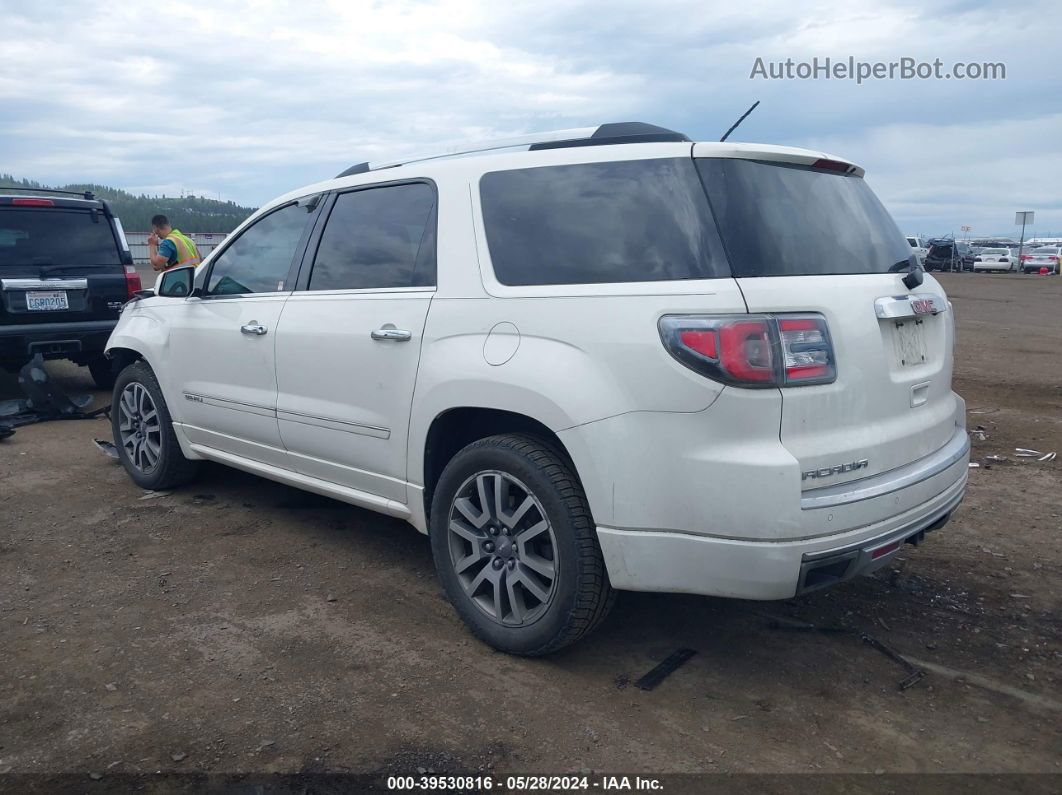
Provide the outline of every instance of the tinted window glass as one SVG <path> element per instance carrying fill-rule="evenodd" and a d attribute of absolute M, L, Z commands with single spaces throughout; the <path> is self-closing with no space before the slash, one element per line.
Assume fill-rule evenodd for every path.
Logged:
<path fill-rule="evenodd" d="M 862 178 L 806 168 L 730 158 L 699 159 L 698 162 L 735 277 L 874 273 L 904 270 L 915 261 L 910 247 L 890 216 Z"/>
<path fill-rule="evenodd" d="M 435 284 L 435 255 L 433 211 L 434 190 L 424 182 L 354 191 L 340 194 L 330 214 L 319 245 L 307 289 L 322 290 L 430 286 Z"/>
<path fill-rule="evenodd" d="M 583 284 L 712 278 L 728 275 L 704 194 L 691 160 L 677 158 L 554 166 L 485 173 L 480 188 L 486 235 L 496 278 L 506 285 Z"/>
<path fill-rule="evenodd" d="M 310 215 L 305 207 L 289 205 L 261 218 L 241 233 L 239 237 L 222 252 L 212 267 L 208 288 L 209 294 L 239 294 L 283 291 L 299 241 Z"/>
<path fill-rule="evenodd" d="M 12 209 L 0 209 L 0 266 L 88 266 L 99 265 L 118 266 L 121 262 L 118 246 L 108 219 L 99 212 L 95 223 L 88 211 Z"/>

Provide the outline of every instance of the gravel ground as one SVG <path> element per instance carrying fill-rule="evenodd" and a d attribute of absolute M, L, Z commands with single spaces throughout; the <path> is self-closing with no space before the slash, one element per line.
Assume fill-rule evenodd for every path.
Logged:
<path fill-rule="evenodd" d="M 943 275 L 958 317 L 956 388 L 968 401 L 970 429 L 981 426 L 967 500 L 951 524 L 884 570 L 831 590 L 781 603 L 756 603 L 675 595 L 624 594 L 600 631 L 572 649 L 546 659 L 517 659 L 494 652 L 471 638 L 441 595 L 426 538 L 401 522 L 216 466 L 206 466 L 197 483 L 162 497 L 145 494 L 91 444 L 110 435 L 106 421 L 56 422 L 22 428 L 0 448 L 0 774 L 76 774 L 76 781 L 167 771 L 230 773 L 430 772 L 867 772 L 1062 773 L 1062 654 L 1059 600 L 1062 577 L 1062 463 L 1015 459 L 1015 446 L 1062 452 L 1062 279 L 1014 275 Z M 688 647 L 698 654 L 650 693 L 630 684 L 676 649 Z M 925 665 L 928 676 L 904 691 L 904 667 L 860 639 L 863 632 Z M 65 364 L 48 365 L 66 391 L 90 391 L 87 372 Z M 826 633 L 778 627 L 777 621 L 835 629 Z M 14 383 L 0 380 L 0 398 L 14 396 Z"/>

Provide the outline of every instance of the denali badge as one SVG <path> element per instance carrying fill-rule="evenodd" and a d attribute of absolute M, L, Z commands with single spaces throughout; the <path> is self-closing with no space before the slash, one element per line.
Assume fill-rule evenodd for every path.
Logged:
<path fill-rule="evenodd" d="M 869 464 L 868 458 L 859 460 L 831 467 L 823 468 L 802 472 L 802 480 L 824 478 L 839 474 L 867 468 Z"/>

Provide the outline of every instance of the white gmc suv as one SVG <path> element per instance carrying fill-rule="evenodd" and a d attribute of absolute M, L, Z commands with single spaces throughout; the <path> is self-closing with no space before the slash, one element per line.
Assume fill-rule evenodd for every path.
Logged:
<path fill-rule="evenodd" d="M 682 592 L 761 600 L 789 598 L 872 570 L 947 521 L 965 493 L 969 450 L 962 400 L 952 390 L 953 312 L 939 284 L 921 272 L 909 246 L 854 164 L 819 152 L 758 144 L 700 143 L 650 124 L 628 123 L 554 133 L 395 164 L 354 166 L 338 177 L 291 192 L 257 211 L 199 266 L 166 271 L 153 292 L 125 306 L 107 351 L 123 368 L 114 389 L 113 432 L 127 473 L 143 488 L 166 489 L 189 480 L 202 458 L 406 520 L 428 535 L 446 595 L 474 634 L 501 650 L 524 655 L 546 654 L 577 640 L 604 619 L 615 589 Z"/>

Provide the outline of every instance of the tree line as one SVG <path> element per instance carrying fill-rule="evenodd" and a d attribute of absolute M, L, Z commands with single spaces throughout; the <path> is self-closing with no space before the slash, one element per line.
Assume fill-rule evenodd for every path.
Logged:
<path fill-rule="evenodd" d="M 51 188 L 81 192 L 90 190 L 97 198 L 106 199 L 114 212 L 121 220 L 124 229 L 129 232 L 149 232 L 151 217 L 160 213 L 166 215 L 173 226 L 186 232 L 230 232 L 256 209 L 238 205 L 231 201 L 222 201 L 191 195 L 179 197 L 136 195 L 120 189 L 100 184 L 70 184 L 58 186 L 48 186 L 33 180 L 16 178 L 12 175 L 0 173 L 0 189 L 15 187 L 35 189 Z"/>

